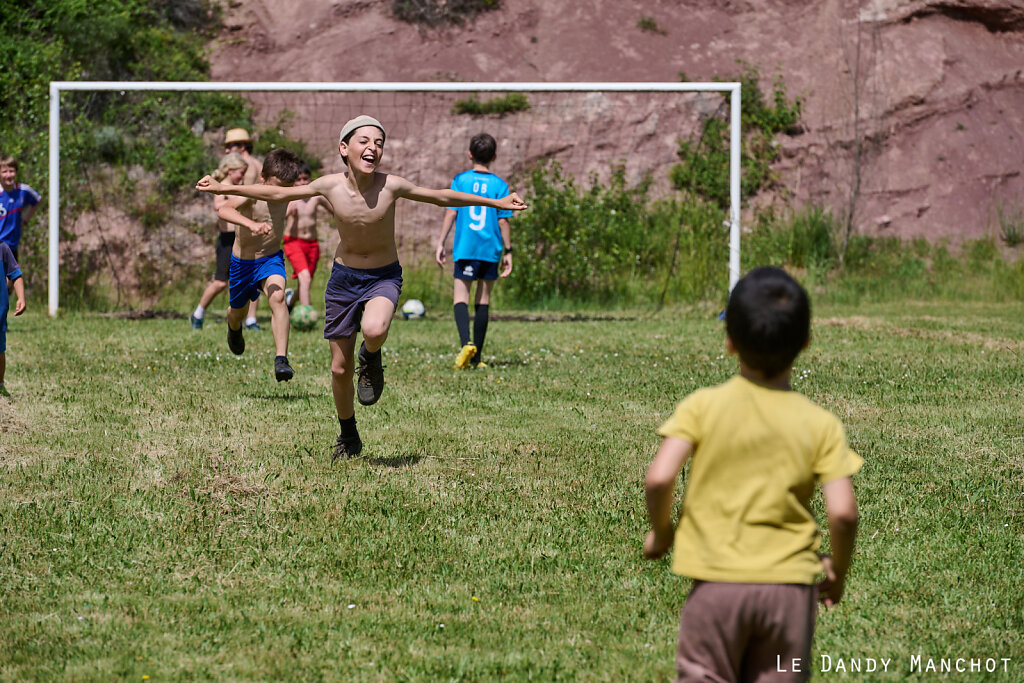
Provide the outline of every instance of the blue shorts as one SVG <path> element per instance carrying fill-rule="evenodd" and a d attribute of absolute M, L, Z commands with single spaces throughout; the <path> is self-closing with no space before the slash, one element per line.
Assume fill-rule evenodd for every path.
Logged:
<path fill-rule="evenodd" d="M 229 306 L 234 309 L 246 308 L 251 301 L 255 301 L 260 295 L 263 282 L 270 276 L 277 275 L 286 278 L 283 250 L 271 255 L 252 260 L 246 259 L 240 259 L 232 255 L 229 272 Z"/>
<path fill-rule="evenodd" d="M 6 353 L 6 334 L 8 327 L 7 322 L 7 318 L 9 310 L 9 292 L 6 283 L 6 278 L 4 274 L 0 272 L 0 353 Z"/>
<path fill-rule="evenodd" d="M 480 280 L 497 280 L 499 273 L 499 263 L 472 259 L 458 260 L 454 262 L 454 278 L 469 281 Z"/>
<path fill-rule="evenodd" d="M 324 339 L 334 339 L 348 337 L 359 331 L 362 313 L 367 301 L 379 297 L 388 298 L 396 308 L 403 282 L 401 265 L 397 261 L 386 266 L 370 269 L 361 269 L 349 268 L 334 261 L 325 292 L 325 316 Z"/>

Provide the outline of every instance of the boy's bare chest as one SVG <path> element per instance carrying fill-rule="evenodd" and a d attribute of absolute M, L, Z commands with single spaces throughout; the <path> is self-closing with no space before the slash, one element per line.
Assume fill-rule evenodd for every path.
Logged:
<path fill-rule="evenodd" d="M 345 195 L 340 197 L 336 200 L 332 196 L 331 201 L 340 228 L 349 230 L 370 231 L 377 229 L 393 228 L 394 218 L 394 201 L 387 199 L 382 192 L 369 197 Z"/>

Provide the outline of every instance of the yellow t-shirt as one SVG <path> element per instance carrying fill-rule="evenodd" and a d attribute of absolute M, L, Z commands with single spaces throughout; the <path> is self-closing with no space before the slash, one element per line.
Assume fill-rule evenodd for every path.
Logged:
<path fill-rule="evenodd" d="M 717 582 L 814 584 L 822 566 L 816 552 L 820 544 L 819 530 L 808 505 L 816 484 L 850 476 L 860 469 L 864 461 L 848 447 L 842 423 L 835 416 L 797 392 L 766 388 L 737 375 L 723 384 L 696 391 L 681 402 L 670 419 L 657 431 L 660 435 L 685 439 L 694 445 L 681 516 L 674 540 L 672 572 L 697 579 Z"/>

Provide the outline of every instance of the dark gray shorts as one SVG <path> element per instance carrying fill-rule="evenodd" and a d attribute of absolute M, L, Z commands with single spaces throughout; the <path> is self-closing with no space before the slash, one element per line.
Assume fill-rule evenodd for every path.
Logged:
<path fill-rule="evenodd" d="M 676 662 L 679 681 L 805 681 L 811 676 L 811 647 L 817 607 L 817 587 L 812 585 L 727 583 L 696 581 L 681 612 Z M 800 660 L 794 667 L 793 659 Z"/>
<path fill-rule="evenodd" d="M 229 278 L 230 266 L 233 245 L 235 240 L 235 232 L 219 232 L 215 248 L 216 254 L 216 267 L 215 274 L 213 279 L 217 281 L 228 282 Z"/>
<path fill-rule="evenodd" d="M 359 331 L 362 314 L 366 302 L 377 297 L 388 298 L 396 308 L 403 283 L 401 265 L 397 261 L 386 266 L 370 269 L 354 269 L 333 262 L 331 274 L 325 290 L 325 318 L 324 339 L 335 339 L 347 337 Z"/>

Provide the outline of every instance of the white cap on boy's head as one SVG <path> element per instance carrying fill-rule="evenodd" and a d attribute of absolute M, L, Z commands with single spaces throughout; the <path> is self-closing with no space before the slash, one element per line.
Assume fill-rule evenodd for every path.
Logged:
<path fill-rule="evenodd" d="M 374 118 L 367 115 L 360 115 L 350 120 L 342 127 L 339 139 L 339 147 L 352 132 L 361 127 L 368 126 L 373 126 L 378 128 L 386 140 L 386 132 L 381 123 Z"/>

